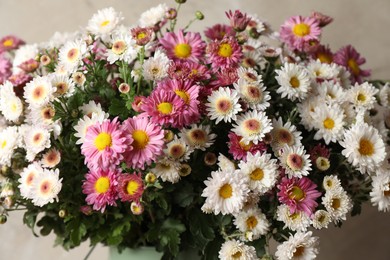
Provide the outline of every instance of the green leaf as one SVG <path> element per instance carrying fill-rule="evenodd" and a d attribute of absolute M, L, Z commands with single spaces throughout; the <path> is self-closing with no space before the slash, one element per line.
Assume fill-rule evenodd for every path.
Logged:
<path fill-rule="evenodd" d="M 172 229 L 180 233 L 184 232 L 186 229 L 185 225 L 183 224 L 178 220 L 170 218 L 169 218 L 163 222 L 162 227 L 163 230 L 168 229 Z"/>
<path fill-rule="evenodd" d="M 121 119 L 124 119 L 128 117 L 128 111 L 125 104 L 124 100 L 116 99 L 112 99 L 111 102 L 111 104 L 109 108 L 109 114 L 116 116 L 120 116 Z"/>
<path fill-rule="evenodd" d="M 190 230 L 193 236 L 194 241 L 197 246 L 198 247 L 203 251 L 209 242 L 212 241 L 215 237 L 214 231 L 213 229 L 210 225 L 210 223 L 214 223 L 213 222 L 208 215 L 203 214 L 198 210 L 200 209 L 195 209 L 190 212 L 190 213 L 188 217 L 188 221 L 190 226 Z"/>
<path fill-rule="evenodd" d="M 174 200 L 175 203 L 182 207 L 186 207 L 190 205 L 193 202 L 195 194 L 192 185 L 188 183 L 185 183 L 182 185 L 175 191 Z"/>
<path fill-rule="evenodd" d="M 180 235 L 176 230 L 172 229 L 167 229 L 169 230 L 165 230 L 160 236 L 160 242 L 164 247 L 168 247 L 168 248 L 172 255 L 176 255 L 179 253 Z"/>

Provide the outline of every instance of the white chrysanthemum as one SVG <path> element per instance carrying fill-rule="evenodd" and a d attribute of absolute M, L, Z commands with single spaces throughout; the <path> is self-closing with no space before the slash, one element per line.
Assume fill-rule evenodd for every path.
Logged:
<path fill-rule="evenodd" d="M 165 158 L 158 160 L 155 167 L 151 169 L 151 173 L 152 172 L 162 179 L 162 181 L 166 182 L 167 181 L 172 183 L 176 183 L 180 180 L 180 176 L 179 172 L 180 168 L 180 163 L 177 162 L 166 158 Z"/>
<path fill-rule="evenodd" d="M 27 44 L 20 47 L 15 51 L 15 55 L 13 61 L 13 74 L 17 74 L 24 71 L 18 66 L 20 65 L 24 62 L 29 60 L 31 59 L 35 59 L 39 52 L 37 44 Z"/>
<path fill-rule="evenodd" d="M 247 81 L 243 79 L 239 79 L 236 84 L 234 82 L 234 86 L 236 90 L 239 94 L 241 98 L 242 99 L 246 102 L 249 108 L 256 110 L 260 110 L 263 111 L 271 104 L 268 102 L 271 98 L 268 91 L 265 91 L 265 86 L 261 83 L 257 83 L 247 82 Z"/>
<path fill-rule="evenodd" d="M 389 83 L 387 83 L 381 87 L 379 93 L 380 104 L 385 107 L 389 107 L 390 105 L 390 87 Z"/>
<path fill-rule="evenodd" d="M 87 51 L 87 47 L 85 42 L 78 40 L 74 41 L 68 42 L 59 50 L 59 64 L 69 73 L 67 74 L 72 73 L 77 70 L 78 66 L 82 64 L 82 59 Z"/>
<path fill-rule="evenodd" d="M 18 146 L 19 138 L 18 128 L 15 126 L 10 126 L 0 131 L 0 165 L 10 166 L 11 164 L 11 159 L 13 155 L 14 151 Z"/>
<path fill-rule="evenodd" d="M 271 146 L 274 152 L 278 156 L 279 156 L 279 152 L 281 148 L 282 148 L 286 145 L 291 146 L 300 146 L 302 137 L 300 131 L 297 131 L 296 125 L 292 125 L 290 121 L 287 121 L 284 125 L 281 116 L 277 119 L 279 120 L 273 119 L 273 128 L 271 132 L 272 139 L 271 144 Z"/>
<path fill-rule="evenodd" d="M 341 103 L 345 101 L 346 101 L 346 93 L 342 87 L 337 83 L 335 83 L 331 81 L 324 81 L 323 83 L 319 84 L 317 88 L 316 89 L 320 97 L 325 100 L 328 104 L 335 103 Z"/>
<path fill-rule="evenodd" d="M 239 166 L 243 175 L 248 179 L 249 187 L 254 192 L 261 194 L 265 193 L 274 187 L 279 174 L 278 171 L 277 159 L 271 159 L 271 155 L 265 153 L 260 155 L 260 151 L 254 154 L 248 152 L 247 156 L 246 161 L 240 161 Z"/>
<path fill-rule="evenodd" d="M 165 53 L 159 49 L 155 52 L 154 56 L 146 60 L 143 65 L 143 73 L 145 80 L 159 81 L 167 77 L 168 75 L 168 70 L 170 62 L 171 62 Z"/>
<path fill-rule="evenodd" d="M 314 137 L 315 140 L 319 140 L 322 138 L 327 145 L 331 142 L 336 142 L 340 140 L 343 136 L 344 130 L 344 124 L 345 124 L 344 120 L 345 116 L 341 107 L 336 104 L 330 105 L 325 104 L 327 103 L 320 103 L 314 110 L 312 116 L 314 121 L 313 123 L 317 131 Z"/>
<path fill-rule="evenodd" d="M 311 162 L 309 158 L 310 156 L 305 151 L 303 146 L 294 146 L 292 147 L 286 146 L 282 148 L 282 154 L 280 158 L 281 165 L 285 170 L 286 174 L 290 177 L 296 177 L 300 178 L 308 175 L 311 168 Z"/>
<path fill-rule="evenodd" d="M 26 85 L 24 89 L 24 97 L 26 101 L 29 105 L 30 106 L 35 108 L 44 106 L 54 99 L 54 95 L 53 95 L 56 90 L 53 86 L 52 87 L 51 80 L 46 76 L 38 76 L 40 77 L 35 77 L 33 80 L 26 84 Z"/>
<path fill-rule="evenodd" d="M 212 209 L 215 215 L 222 213 L 223 215 L 230 214 L 237 214 L 242 208 L 246 200 L 247 194 L 249 193 L 249 189 L 248 184 L 245 178 L 242 178 L 240 171 L 211 171 L 211 177 L 209 177 L 203 182 L 206 186 L 201 195 L 201 196 L 206 198 L 205 202 L 206 208 Z"/>
<path fill-rule="evenodd" d="M 42 156 L 41 163 L 43 167 L 52 168 L 53 168 L 59 164 L 61 160 L 61 155 L 60 151 L 55 148 L 52 148 L 49 150 Z"/>
<path fill-rule="evenodd" d="M 231 120 L 236 120 L 236 116 L 238 112 L 242 111 L 241 105 L 239 103 L 239 97 L 238 92 L 227 87 L 221 87 L 217 90 L 213 91 L 211 95 L 208 98 L 208 103 L 206 103 L 206 109 L 211 120 L 216 120 L 216 124 L 223 120 L 225 122 L 231 122 Z"/>
<path fill-rule="evenodd" d="M 28 110 L 27 111 L 26 120 L 25 122 L 32 125 L 40 124 L 49 127 L 53 124 L 53 118 L 55 114 L 55 110 L 53 106 L 49 104 L 44 106 L 36 108 L 32 107 Z"/>
<path fill-rule="evenodd" d="M 332 79 L 338 75 L 338 70 L 337 68 L 326 63 L 322 63 L 321 61 L 317 60 L 312 60 L 307 66 L 307 70 L 310 77 L 314 80 L 320 79 L 324 80 L 328 79 Z"/>
<path fill-rule="evenodd" d="M 23 138 L 24 143 L 27 154 L 26 153 L 26 158 L 29 162 L 34 160 L 36 155 L 41 152 L 46 148 L 50 148 L 50 134 L 49 130 L 41 126 L 35 125 L 31 125 L 29 126 L 25 126 L 22 132 Z"/>
<path fill-rule="evenodd" d="M 225 156 L 221 153 L 220 153 L 218 157 L 218 162 L 217 164 L 220 170 L 224 172 L 225 171 L 234 171 L 236 170 L 236 166 L 234 162 L 230 160 Z"/>
<path fill-rule="evenodd" d="M 258 75 L 257 71 L 252 68 L 247 68 L 240 66 L 237 70 L 238 80 L 243 80 L 249 84 L 262 85 L 262 76 L 260 75 Z"/>
<path fill-rule="evenodd" d="M 18 180 L 19 184 L 20 183 L 18 187 L 20 191 L 21 197 L 31 199 L 31 191 L 33 186 L 34 180 L 38 178 L 42 173 L 43 175 L 43 169 L 39 164 L 38 162 L 34 162 L 24 168 L 20 174 L 20 178 Z"/>
<path fill-rule="evenodd" d="M 70 41 L 72 41 L 76 39 L 81 37 L 81 33 L 80 31 L 76 31 L 71 33 L 67 32 L 60 32 L 56 31 L 47 42 L 44 43 L 42 47 L 45 49 L 54 49 L 54 48 L 58 49 L 67 42 Z"/>
<path fill-rule="evenodd" d="M 312 224 L 314 228 L 319 229 L 327 228 L 331 221 L 331 217 L 329 213 L 325 210 L 317 210 L 314 214 L 313 218 L 312 219 Z"/>
<path fill-rule="evenodd" d="M 76 132 L 76 133 L 73 135 L 79 139 L 76 142 L 76 144 L 82 144 L 84 143 L 88 127 L 94 125 L 98 123 L 102 123 L 104 120 L 108 118 L 108 115 L 104 113 L 97 114 L 93 112 L 91 117 L 87 115 L 84 115 L 83 118 L 80 118 L 74 128 Z"/>
<path fill-rule="evenodd" d="M 164 150 L 165 155 L 170 159 L 180 161 L 180 162 L 189 160 L 189 155 L 194 151 L 190 149 L 184 140 L 175 136 L 173 140 L 167 144 L 165 149 Z"/>
<path fill-rule="evenodd" d="M 253 208 L 246 209 L 242 211 L 235 215 L 234 224 L 240 231 L 244 233 L 243 238 L 251 241 L 260 238 L 260 236 L 267 234 L 270 228 L 270 224 L 266 217 L 258 207 L 251 207 Z M 246 232 L 251 234 L 249 236 L 245 236 Z"/>
<path fill-rule="evenodd" d="M 330 191 L 336 189 L 341 188 L 341 183 L 337 176 L 335 175 L 328 175 L 324 177 L 323 182 L 323 187 L 326 191 Z"/>
<path fill-rule="evenodd" d="M 337 189 L 328 190 L 322 198 L 322 204 L 323 204 L 330 215 L 332 220 L 336 223 L 342 220 L 346 220 L 346 216 L 348 212 L 352 209 L 352 202 L 350 198 L 342 187 L 340 187 Z"/>
<path fill-rule="evenodd" d="M 210 126 L 208 125 L 200 125 L 192 124 L 189 129 L 187 128 L 183 128 L 179 134 L 180 138 L 182 138 L 190 148 L 190 149 L 194 150 L 195 149 L 199 149 L 203 151 L 214 143 L 216 136 L 216 134 L 211 133 L 210 130 Z"/>
<path fill-rule="evenodd" d="M 168 6 L 164 3 L 165 4 L 160 4 L 157 6 L 153 7 L 141 14 L 139 21 L 139 25 L 142 27 L 152 27 L 154 26 L 165 18 L 165 15 L 168 10 Z"/>
<path fill-rule="evenodd" d="M 315 97 L 310 97 L 306 99 L 302 102 L 297 104 L 298 111 L 300 115 L 301 119 L 301 123 L 306 129 L 310 131 L 311 130 L 315 127 L 313 121 L 314 123 L 313 116 L 312 118 L 315 109 L 319 104 L 323 102 L 322 98 L 318 96 L 313 96 Z"/>
<path fill-rule="evenodd" d="M 319 251 L 318 248 L 318 237 L 313 237 L 311 231 L 305 233 L 301 232 L 297 232 L 294 236 L 290 236 L 288 240 L 278 246 L 275 255 L 278 260 L 290 260 L 294 259 L 305 260 L 310 260 L 315 259 Z"/>
<path fill-rule="evenodd" d="M 350 73 L 346 67 L 333 63 L 330 65 L 338 69 L 338 73 L 337 77 L 333 80 L 342 86 L 345 89 L 349 88 L 351 84 L 350 77 Z"/>
<path fill-rule="evenodd" d="M 136 44 L 134 39 L 133 39 L 129 33 L 128 34 L 124 34 L 116 35 L 116 36 L 112 38 L 111 43 L 112 48 L 107 50 L 107 61 L 111 64 L 115 63 L 117 60 L 121 60 L 127 62 L 125 63 L 129 63 L 133 61 L 137 56 L 137 49 L 135 48 Z"/>
<path fill-rule="evenodd" d="M 100 103 L 96 103 L 92 100 L 88 102 L 90 103 L 84 104 L 80 107 L 79 108 L 83 114 L 84 115 L 88 115 L 86 116 L 92 117 L 93 112 L 94 113 L 100 116 L 101 115 L 107 116 L 108 119 L 108 115 L 106 115 L 106 114 L 103 110 Z"/>
<path fill-rule="evenodd" d="M 223 243 L 219 252 L 218 256 L 220 260 L 256 260 L 260 259 L 257 256 L 255 248 L 253 246 L 249 246 L 238 240 L 228 240 Z"/>
<path fill-rule="evenodd" d="M 41 207 L 49 203 L 51 203 L 58 199 L 58 194 L 61 190 L 62 186 L 62 179 L 63 178 L 59 179 L 59 169 L 53 170 L 44 169 L 44 171 L 35 178 L 34 177 L 33 183 L 31 189 L 31 198 L 34 205 Z"/>
<path fill-rule="evenodd" d="M 16 96 L 14 92 L 14 88 L 11 82 L 7 81 L 2 85 L 0 85 L 0 110 L 6 119 L 10 121 L 17 122 L 22 114 L 23 112 L 23 104 L 21 100 Z"/>
<path fill-rule="evenodd" d="M 275 78 L 280 86 L 277 90 L 277 93 L 280 93 L 282 98 L 286 97 L 293 101 L 297 99 L 302 100 L 306 98 L 308 93 L 310 89 L 310 85 L 311 81 L 309 75 L 304 67 L 300 65 L 292 63 L 284 63 L 283 67 L 279 70 L 275 70 L 277 75 Z"/>
<path fill-rule="evenodd" d="M 272 130 L 272 126 L 271 121 L 267 116 L 265 112 L 261 111 L 255 111 L 248 111 L 245 113 L 238 116 L 232 130 L 233 132 L 242 137 L 241 141 L 245 144 L 248 145 L 251 141 L 255 144 L 262 140 L 266 133 L 268 133 Z"/>
<path fill-rule="evenodd" d="M 66 75 L 60 74 L 52 74 L 51 82 L 53 87 L 54 87 L 55 91 L 54 95 L 57 96 L 63 96 L 68 97 L 72 96 L 75 90 L 75 84 L 73 80 Z"/>
<path fill-rule="evenodd" d="M 98 12 L 94 14 L 90 20 L 88 21 L 88 25 L 86 29 L 91 33 L 99 37 L 100 37 L 104 40 L 106 40 L 110 34 L 120 23 L 124 18 L 122 16 L 120 12 L 119 13 L 114 10 L 115 9 L 111 7 L 99 10 L 98 11 Z"/>
<path fill-rule="evenodd" d="M 277 215 L 276 219 L 284 223 L 284 228 L 288 228 L 293 231 L 306 231 L 309 226 L 310 226 L 311 222 L 310 218 L 302 211 L 296 211 L 295 213 L 291 213 L 289 206 L 283 204 L 278 206 L 276 214 L 278 214 Z"/>
<path fill-rule="evenodd" d="M 378 206 L 378 210 L 380 211 L 384 211 L 385 212 L 390 211 L 390 174 L 388 170 L 386 171 L 382 169 L 381 169 L 376 176 L 372 176 L 372 191 L 370 192 L 371 200 L 371 201 L 374 206 Z"/>
<path fill-rule="evenodd" d="M 377 129 L 364 123 L 353 125 L 349 130 L 345 131 L 344 136 L 344 140 L 339 142 L 343 148 L 342 153 L 353 166 L 361 168 L 371 172 L 383 162 L 386 157 L 385 145 Z"/>
<path fill-rule="evenodd" d="M 368 110 L 373 108 L 376 101 L 375 95 L 380 91 L 371 84 L 367 82 L 363 82 L 365 83 L 359 85 L 357 82 L 353 87 L 352 87 L 348 90 L 347 95 L 349 99 L 350 102 L 354 104 L 354 105 L 357 109 Z"/>

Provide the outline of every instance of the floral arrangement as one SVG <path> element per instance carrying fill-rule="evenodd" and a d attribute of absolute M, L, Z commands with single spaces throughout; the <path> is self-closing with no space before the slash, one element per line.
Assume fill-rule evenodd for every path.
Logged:
<path fill-rule="evenodd" d="M 1 224 L 6 222 L 9 210 L 25 210 L 24 222 L 36 234 L 46 235 L 52 232 L 57 236 L 56 243 L 68 250 L 89 239 L 91 246 L 101 243 L 120 249 L 153 246 L 168 259 L 175 258 L 181 251 L 192 249 L 205 259 L 314 259 L 318 253 L 318 240 L 310 230 L 327 228 L 330 224 L 340 226 L 348 216 L 360 213 L 362 203 L 369 200 L 381 211 L 390 210 L 389 117 L 390 87 L 382 81 L 366 81 L 371 72 L 362 68 L 365 60 L 350 44 L 335 52 L 319 41 L 323 30 L 333 19 L 316 11 L 309 16 L 291 16 L 277 32 L 255 15 L 229 10 L 225 22 L 206 28 L 203 33 L 189 31 L 191 23 L 204 18 L 199 10 L 185 28 L 176 29 L 177 16 L 183 1 L 177 0 L 178 8 L 169 8 L 164 3 L 141 14 L 137 25 L 125 26 L 121 14 L 111 7 L 98 11 L 83 30 L 70 34 L 56 34 L 47 43 L 27 44 L 15 36 L 5 36 L 0 41 L 0 104 Z M 272 239 L 280 243 L 275 253 L 268 250 L 268 243 Z"/>

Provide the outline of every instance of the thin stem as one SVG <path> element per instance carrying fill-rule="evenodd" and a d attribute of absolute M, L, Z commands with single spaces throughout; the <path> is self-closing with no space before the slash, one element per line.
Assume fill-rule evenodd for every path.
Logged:
<path fill-rule="evenodd" d="M 197 18 L 193 18 L 195 19 L 190 20 L 188 24 L 184 27 L 183 31 L 186 31 L 193 22 L 197 20 Z"/>
<path fill-rule="evenodd" d="M 90 249 L 88 253 L 85 257 L 84 260 L 87 260 L 95 248 L 96 247 L 96 243 L 95 245 L 93 245 Z"/>
<path fill-rule="evenodd" d="M 143 66 L 145 55 L 145 48 L 143 45 L 140 51 L 139 57 L 140 65 L 140 70 L 141 70 L 137 84 L 137 89 L 136 93 L 138 96 L 141 86 L 141 85 L 143 78 Z"/>

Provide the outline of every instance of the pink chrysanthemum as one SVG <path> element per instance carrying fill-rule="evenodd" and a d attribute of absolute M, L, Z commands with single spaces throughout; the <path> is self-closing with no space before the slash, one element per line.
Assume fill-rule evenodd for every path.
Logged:
<path fill-rule="evenodd" d="M 120 127 L 120 124 L 115 117 L 114 121 L 106 120 L 101 123 L 98 123 L 92 126 L 88 127 L 85 138 L 85 140 L 81 147 L 81 152 L 85 157 L 85 163 L 90 169 L 95 170 L 99 169 L 104 170 L 113 169 L 120 163 L 123 158 L 123 154 L 128 147 L 128 144 L 132 142 L 131 136 L 126 136 Z"/>
<path fill-rule="evenodd" d="M 310 158 L 314 165 L 318 157 L 323 157 L 329 159 L 330 153 L 329 149 L 327 147 L 320 144 L 318 144 L 309 150 Z"/>
<path fill-rule="evenodd" d="M 173 32 L 166 33 L 163 38 L 159 40 L 163 47 L 167 52 L 167 56 L 175 60 L 180 59 L 185 60 L 189 60 L 198 61 L 203 55 L 206 44 L 203 42 L 199 33 L 188 32 L 184 35 L 183 30 L 180 30 L 177 34 Z"/>
<path fill-rule="evenodd" d="M 118 177 L 118 184 L 117 189 L 119 198 L 123 201 L 135 201 L 139 202 L 139 201 L 142 196 L 144 190 L 144 186 L 143 181 L 139 174 L 134 173 L 132 174 L 120 174 Z"/>
<path fill-rule="evenodd" d="M 0 84 L 3 84 L 12 74 L 12 65 L 10 61 L 5 56 L 5 55 L 0 52 Z"/>
<path fill-rule="evenodd" d="M 267 149 L 267 145 L 263 142 L 258 142 L 258 144 L 254 144 L 253 142 L 249 142 L 249 144 L 246 144 L 240 140 L 243 138 L 241 137 L 236 134 L 232 132 L 231 131 L 228 135 L 229 139 L 228 145 L 229 149 L 229 153 L 232 155 L 235 160 L 246 160 L 246 159 L 248 152 L 252 154 L 254 154 L 259 151 L 262 155 Z"/>
<path fill-rule="evenodd" d="M 318 21 L 314 18 L 310 17 L 294 16 L 290 18 L 281 26 L 280 35 L 281 40 L 287 44 L 290 49 L 294 50 L 303 51 L 306 43 L 312 40 L 318 40 L 321 33 L 321 29 L 320 29 Z"/>
<path fill-rule="evenodd" d="M 150 121 L 150 118 L 146 117 L 136 116 L 138 117 L 129 118 L 123 122 L 122 127 L 123 131 L 129 134 L 132 140 L 132 148 L 125 152 L 125 161 L 128 166 L 133 168 L 137 168 L 144 169 L 145 164 L 150 165 L 157 157 L 163 153 L 164 137 L 164 132 L 161 127 L 157 125 Z"/>
<path fill-rule="evenodd" d="M 204 32 L 205 36 L 211 40 L 213 41 L 216 40 L 220 41 L 221 40 L 226 36 L 229 37 L 234 37 L 236 33 L 232 27 L 227 25 L 219 24 L 215 24 L 214 26 L 207 28 Z"/>
<path fill-rule="evenodd" d="M 371 75 L 370 70 L 364 70 L 359 67 L 366 62 L 365 58 L 361 57 L 359 53 L 357 52 L 355 48 L 350 45 L 348 45 L 337 51 L 337 52 L 334 56 L 334 62 L 347 68 L 348 70 L 351 74 L 350 79 L 352 84 L 358 83 L 360 84 L 364 82 L 363 77 L 368 77 Z"/>
<path fill-rule="evenodd" d="M 170 62 L 168 69 L 168 72 L 169 78 L 173 79 L 182 80 L 186 79 L 190 73 L 190 69 L 187 62 L 186 61 L 176 60 L 178 61 Z"/>
<path fill-rule="evenodd" d="M 199 102 L 198 100 L 199 90 L 200 86 L 193 84 L 193 82 L 189 80 L 165 80 L 167 81 L 160 82 L 157 87 L 159 88 L 163 88 L 165 91 L 174 93 L 182 99 L 185 103 L 185 107 L 182 113 L 178 114 L 176 120 L 176 124 L 179 128 L 195 123 L 199 120 L 200 115 L 198 109 Z"/>
<path fill-rule="evenodd" d="M 144 111 L 141 115 L 144 117 L 150 116 L 153 123 L 161 125 L 177 127 L 178 123 L 177 119 L 180 114 L 185 110 L 186 105 L 182 98 L 176 94 L 172 92 L 168 92 L 160 88 L 153 90 L 150 96 L 145 99 L 141 105 L 141 110 Z"/>
<path fill-rule="evenodd" d="M 216 72 L 215 76 L 216 76 L 217 79 L 211 82 L 210 81 L 210 86 L 214 87 L 213 88 L 213 89 L 217 89 L 220 87 L 228 86 L 231 85 L 236 82 L 239 78 L 237 70 L 237 68 L 231 67 L 233 68 L 227 67 L 229 68 L 224 68 L 223 70 Z"/>
<path fill-rule="evenodd" d="M 289 207 L 291 214 L 299 211 L 303 211 L 306 215 L 310 217 L 313 213 L 318 204 L 316 201 L 317 198 L 321 196 L 321 192 L 316 191 L 317 185 L 308 178 L 306 177 L 298 178 L 294 177 L 290 179 L 286 177 L 283 177 L 280 183 L 277 187 L 279 191 L 277 195 L 280 202 L 285 204 Z"/>
<path fill-rule="evenodd" d="M 243 55 L 241 48 L 237 41 L 234 37 L 225 37 L 220 41 L 216 40 L 212 42 L 210 42 L 207 48 L 207 54 L 208 60 L 211 64 L 214 69 L 231 67 L 236 67 L 240 62 Z"/>
<path fill-rule="evenodd" d="M 333 54 L 331 50 L 328 46 L 321 45 L 320 44 L 314 53 L 312 53 L 313 60 L 320 60 L 321 63 L 325 63 L 330 64 L 333 62 Z"/>
<path fill-rule="evenodd" d="M 230 22 L 230 24 L 234 29 L 235 30 L 239 32 L 244 31 L 246 28 L 251 19 L 252 18 L 248 17 L 247 16 L 244 12 L 244 15 L 241 11 L 237 10 L 233 13 L 230 9 L 229 12 L 225 12 L 226 16 L 229 18 Z"/>
<path fill-rule="evenodd" d="M 19 38 L 18 38 L 15 36 L 11 35 L 7 35 L 0 39 L 0 53 L 3 53 L 1 52 L 17 49 L 21 44 L 22 46 L 25 42 Z"/>
<path fill-rule="evenodd" d="M 104 171 L 99 169 L 95 171 L 93 170 L 87 173 L 83 182 L 82 187 L 82 192 L 87 195 L 86 200 L 87 204 L 92 205 L 94 210 L 104 212 L 107 205 L 116 206 L 117 193 L 116 188 L 117 184 L 117 175 L 120 174 L 116 170 L 112 171 Z"/>
<path fill-rule="evenodd" d="M 211 78 L 211 73 L 209 69 L 204 65 L 197 62 L 192 62 L 188 61 L 187 63 L 190 70 L 190 73 L 187 78 L 195 81 L 207 80 Z"/>

